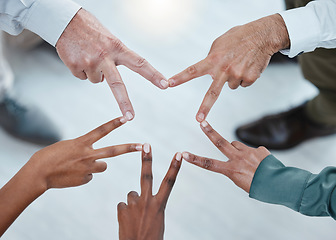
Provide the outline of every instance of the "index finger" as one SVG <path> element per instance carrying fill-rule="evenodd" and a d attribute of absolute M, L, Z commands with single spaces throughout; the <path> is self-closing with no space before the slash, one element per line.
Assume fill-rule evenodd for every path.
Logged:
<path fill-rule="evenodd" d="M 202 102 L 198 112 L 197 115 L 197 120 L 200 122 L 204 120 L 208 114 L 214 104 L 218 98 L 226 81 L 227 81 L 227 77 L 225 73 L 223 73 L 220 78 L 219 78 L 216 80 L 214 80 L 207 92 Z"/>
<path fill-rule="evenodd" d="M 142 148 L 142 163 L 141 178 L 140 182 L 141 188 L 141 196 L 145 195 L 146 196 L 152 196 L 152 184 L 153 180 L 152 167 L 152 155 L 151 146 L 147 143 L 145 143 Z"/>
<path fill-rule="evenodd" d="M 200 125 L 202 130 L 216 147 L 226 156 L 230 159 L 232 155 L 234 155 L 238 150 L 229 142 L 225 139 L 209 125 L 207 121 L 203 121 Z"/>
<path fill-rule="evenodd" d="M 162 89 L 166 89 L 168 87 L 168 83 L 165 77 L 157 70 L 144 58 L 140 56 L 131 50 L 129 49 L 125 51 L 124 51 L 118 59 L 118 64 L 120 64 L 124 65 L 133 71 L 139 74 L 151 82 L 156 86 Z"/>
<path fill-rule="evenodd" d="M 157 196 L 159 200 L 163 205 L 161 206 L 165 207 L 177 177 L 177 175 L 180 169 L 182 161 L 181 162 L 182 157 L 182 153 L 176 153 L 165 176 L 158 191 Z"/>
<path fill-rule="evenodd" d="M 174 87 L 180 85 L 193 79 L 196 78 L 200 77 L 209 73 L 211 66 L 207 59 L 204 59 L 191 66 L 179 73 L 175 75 L 168 80 L 169 84 L 169 87 Z"/>
<path fill-rule="evenodd" d="M 108 134 L 115 129 L 119 127 L 125 123 L 126 121 L 127 120 L 123 117 L 119 117 L 119 118 L 114 119 L 100 126 L 86 134 L 78 138 L 79 139 L 83 141 L 90 143 L 88 144 L 92 144 L 94 143 Z"/>
<path fill-rule="evenodd" d="M 130 100 L 125 86 L 119 73 L 114 63 L 108 60 L 104 60 L 106 61 L 102 64 L 102 71 L 111 90 L 116 100 L 123 115 L 124 116 L 125 116 L 128 121 L 133 119 L 134 117 L 134 111 Z"/>

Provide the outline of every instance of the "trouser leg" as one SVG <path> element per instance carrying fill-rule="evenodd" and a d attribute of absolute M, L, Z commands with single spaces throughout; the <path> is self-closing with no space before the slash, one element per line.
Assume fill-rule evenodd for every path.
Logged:
<path fill-rule="evenodd" d="M 314 98 L 307 103 L 306 110 L 307 114 L 310 118 L 316 122 L 329 125 L 336 125 L 336 49 L 325 49 L 319 48 L 313 52 L 304 54 L 299 57 L 299 61 L 304 77 L 316 86 L 319 90 L 319 94 Z"/>
<path fill-rule="evenodd" d="M 304 77 L 318 88 L 319 94 L 307 103 L 306 110 L 308 117 L 316 122 L 329 125 L 336 125 L 336 49 L 325 49 L 319 48 L 312 52 L 303 54 L 298 57 L 300 66 Z M 311 0 L 285 0 L 287 9 L 305 6 Z"/>
<path fill-rule="evenodd" d="M 3 37 L 3 33 L 4 32 L 0 31 L 0 102 L 2 101 L 5 95 L 9 90 L 12 86 L 14 77 L 13 78 L 13 73 L 11 69 L 7 60 L 6 59 L 4 41 Z"/>

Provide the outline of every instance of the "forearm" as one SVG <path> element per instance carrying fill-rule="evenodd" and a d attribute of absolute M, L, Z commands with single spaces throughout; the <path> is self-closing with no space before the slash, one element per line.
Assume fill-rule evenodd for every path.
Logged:
<path fill-rule="evenodd" d="M 318 174 L 313 174 L 307 171 L 301 169 L 290 167 L 286 167 L 278 160 L 274 156 L 270 155 L 261 162 L 254 176 L 251 186 L 250 193 L 250 197 L 264 202 L 282 205 L 286 206 L 305 215 L 312 216 L 330 216 L 336 219 L 336 196 L 334 192 L 336 185 L 336 167 L 330 167 L 326 168 Z"/>
<path fill-rule="evenodd" d="M 36 199 L 46 191 L 46 187 L 40 179 L 42 177 L 35 170 L 29 167 L 29 161 L 5 186 L 0 189 L 0 238 L 4 233 L 16 219 L 25 209 L 28 206 Z"/>
<path fill-rule="evenodd" d="M 260 42 L 266 47 L 272 49 L 273 53 L 275 53 L 279 51 L 280 50 L 288 48 L 290 44 L 289 38 L 286 26 L 284 21 L 282 17 L 278 14 L 274 14 L 257 20 L 254 22 L 259 25 L 259 30 L 256 34 L 260 33 Z"/>

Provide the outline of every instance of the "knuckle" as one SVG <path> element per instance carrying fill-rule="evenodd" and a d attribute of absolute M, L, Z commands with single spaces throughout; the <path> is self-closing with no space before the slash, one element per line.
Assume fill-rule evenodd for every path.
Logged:
<path fill-rule="evenodd" d="M 165 182 L 168 186 L 172 188 L 174 186 L 175 180 L 176 179 L 171 178 L 167 178 L 166 177 Z"/>
<path fill-rule="evenodd" d="M 131 144 L 133 145 L 128 145 L 127 148 L 127 152 L 131 152 L 136 151 L 136 145 L 135 145 Z"/>
<path fill-rule="evenodd" d="M 204 158 L 203 164 L 203 168 L 207 169 L 211 169 L 213 166 L 213 160 L 206 158 L 205 160 Z"/>
<path fill-rule="evenodd" d="M 228 84 L 231 89 L 233 89 L 233 90 L 238 88 L 239 87 L 239 83 L 238 85 L 237 83 L 233 81 L 229 81 Z"/>
<path fill-rule="evenodd" d="M 122 51 L 124 48 L 124 46 L 120 39 L 114 38 L 110 38 L 110 44 L 114 49 L 118 51 Z"/>
<path fill-rule="evenodd" d="M 219 63 L 221 59 L 221 55 L 217 53 L 212 53 L 206 58 L 208 59 L 210 64 L 213 66 L 219 65 L 217 64 Z M 224 69 L 224 71 L 226 70 L 226 66 L 221 66 L 220 70 L 221 69 L 225 68 Z"/>
<path fill-rule="evenodd" d="M 242 79 L 242 75 L 240 70 L 234 66 L 232 66 L 232 65 L 228 67 L 228 73 L 230 74 L 231 78 L 240 80 Z"/>
<path fill-rule="evenodd" d="M 151 162 L 152 160 L 152 158 L 148 156 L 145 156 L 143 159 L 144 162 Z"/>
<path fill-rule="evenodd" d="M 121 211 L 127 208 L 127 207 L 126 203 L 122 202 L 120 202 L 117 206 L 117 210 L 120 211 Z"/>
<path fill-rule="evenodd" d="M 112 81 L 114 82 L 109 82 L 109 86 L 112 88 L 118 88 L 122 86 L 123 86 L 123 82 L 121 81 Z"/>
<path fill-rule="evenodd" d="M 130 199 L 136 199 L 138 197 L 138 193 L 136 191 L 132 191 L 128 193 L 127 197 Z"/>
<path fill-rule="evenodd" d="M 210 90 L 208 94 L 211 98 L 218 98 L 219 94 L 219 92 L 215 90 Z"/>
<path fill-rule="evenodd" d="M 198 156 L 194 155 L 191 155 L 191 161 L 195 163 L 198 162 L 199 159 Z"/>
<path fill-rule="evenodd" d="M 220 139 L 216 140 L 215 144 L 217 148 L 220 148 L 224 146 L 224 140 L 223 139 Z"/>
<path fill-rule="evenodd" d="M 69 68 L 71 69 L 75 69 L 75 70 L 79 69 L 79 65 L 77 61 L 74 59 L 70 59 L 68 63 Z"/>
<path fill-rule="evenodd" d="M 256 79 L 252 76 L 247 76 L 245 77 L 244 78 L 244 83 L 245 81 L 247 85 L 251 85 L 255 80 Z"/>
<path fill-rule="evenodd" d="M 107 154 L 110 156 L 115 156 L 116 154 L 116 149 L 114 148 L 110 148 L 109 150 L 108 148 Z"/>
<path fill-rule="evenodd" d="M 139 58 L 136 62 L 136 66 L 137 68 L 141 68 L 146 64 L 148 63 L 146 59 L 144 58 Z"/>
<path fill-rule="evenodd" d="M 192 75 L 196 74 L 197 72 L 197 67 L 196 69 L 195 65 L 193 65 L 187 68 L 187 72 Z"/>
<path fill-rule="evenodd" d="M 153 180 L 153 175 L 151 174 L 143 174 L 142 177 L 143 180 Z"/>
<path fill-rule="evenodd" d="M 121 101 L 119 104 L 121 107 L 126 108 L 131 105 L 130 104 L 128 101 Z"/>

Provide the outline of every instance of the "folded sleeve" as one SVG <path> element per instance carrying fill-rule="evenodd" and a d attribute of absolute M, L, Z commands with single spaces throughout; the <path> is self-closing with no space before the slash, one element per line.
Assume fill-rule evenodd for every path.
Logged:
<path fill-rule="evenodd" d="M 314 51 L 317 47 L 330 48 L 336 48 L 336 7 L 336 0 L 316 0 L 309 3 L 304 7 L 297 8 L 285 11 L 279 13 L 282 17 L 286 25 L 290 41 L 290 48 L 281 51 L 282 53 L 287 55 L 290 57 L 295 57 L 301 53 Z"/>
<path fill-rule="evenodd" d="M 23 29 L 27 29 L 37 34 L 52 45 L 55 46 L 59 38 L 69 23 L 81 7 L 80 5 L 70 0 L 0 0 L 0 28 L 10 34 L 15 35 L 19 34 Z"/>
<path fill-rule="evenodd" d="M 257 169 L 252 182 L 249 195 L 250 197 L 263 202 L 281 205 L 288 207 L 305 215 L 312 216 L 330 216 L 336 220 L 336 195 L 335 191 L 336 185 L 336 167 L 328 167 L 324 169 L 318 174 L 313 174 L 304 170 L 292 167 L 286 167 L 277 159 L 272 155 L 268 155 L 260 164 Z"/>

